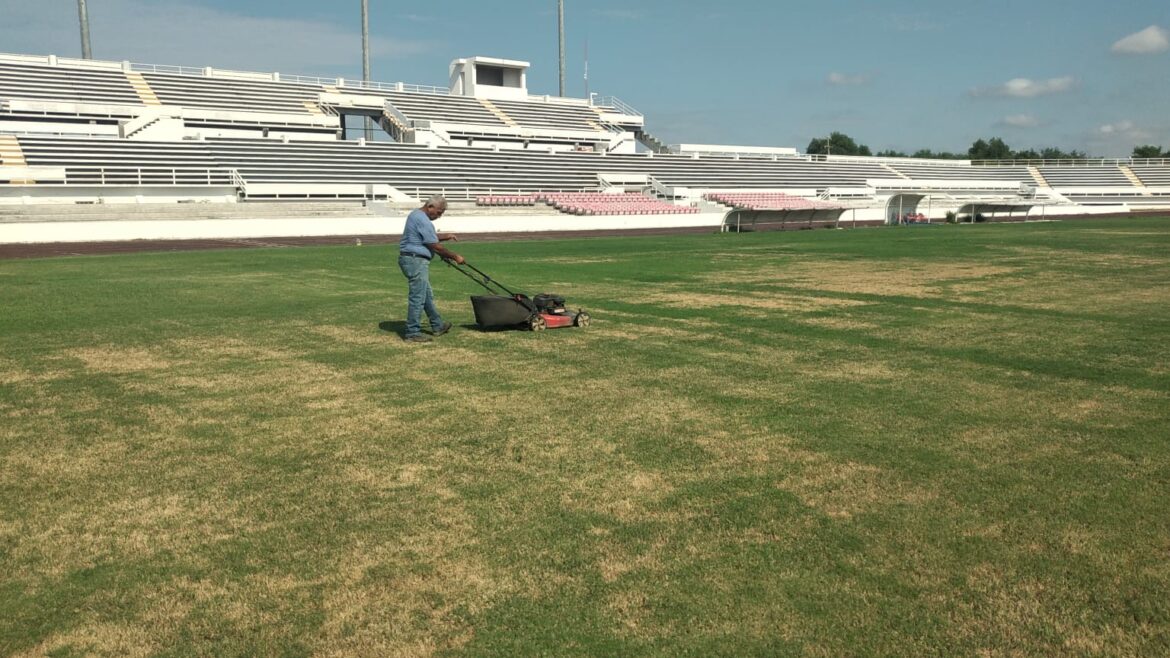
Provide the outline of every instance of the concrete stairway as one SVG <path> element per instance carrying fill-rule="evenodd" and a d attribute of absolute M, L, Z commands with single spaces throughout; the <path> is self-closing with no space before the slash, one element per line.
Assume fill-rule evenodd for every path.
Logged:
<path fill-rule="evenodd" d="M 1027 168 L 1028 173 L 1034 180 L 1038 187 L 1047 188 L 1051 188 L 1051 186 L 1043 176 L 1036 166 L 1029 165 Z"/>
<path fill-rule="evenodd" d="M 636 132 L 636 137 L 639 142 L 655 153 L 671 153 L 673 152 L 668 145 L 644 130 Z"/>
<path fill-rule="evenodd" d="M 1128 165 L 1122 164 L 1117 165 L 1121 171 L 1134 186 L 1135 188 L 1139 188 L 1144 196 L 1151 196 L 1151 194 L 1144 183 Z"/>

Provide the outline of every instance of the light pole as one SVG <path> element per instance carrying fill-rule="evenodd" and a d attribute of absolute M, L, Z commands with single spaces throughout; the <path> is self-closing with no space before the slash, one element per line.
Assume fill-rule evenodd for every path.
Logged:
<path fill-rule="evenodd" d="M 564 33 L 564 0 L 558 0 L 558 33 L 559 55 L 559 96 L 565 97 L 565 56 Z"/>
<path fill-rule="evenodd" d="M 80 27 L 82 55 L 83 59 L 92 60 L 87 9 L 85 0 L 78 0 L 78 6 Z"/>
<path fill-rule="evenodd" d="M 362 51 L 363 81 L 368 84 L 370 80 L 369 41 L 368 14 L 368 0 L 361 0 L 361 7 L 362 37 Z M 364 119 L 364 138 L 369 141 L 372 137 L 372 119 L 367 115 Z"/>

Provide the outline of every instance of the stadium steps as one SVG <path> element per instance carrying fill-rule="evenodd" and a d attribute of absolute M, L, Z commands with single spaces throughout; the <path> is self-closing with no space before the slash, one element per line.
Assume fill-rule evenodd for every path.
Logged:
<path fill-rule="evenodd" d="M 360 202 L 283 202 L 119 204 L 60 204 L 0 205 L 0 223 L 15 223 L 69 221 L 107 221 L 232 219 L 299 218 L 316 218 L 373 216 L 368 207 Z"/>
<path fill-rule="evenodd" d="M 511 127 L 519 127 L 519 124 L 493 104 L 491 101 L 485 98 L 478 98 L 479 102 L 490 112 L 498 118 L 502 122 Z"/>
<path fill-rule="evenodd" d="M 673 152 L 668 145 L 657 138 L 645 130 L 640 130 L 635 133 L 636 139 L 647 148 L 656 153 L 668 154 Z"/>
<path fill-rule="evenodd" d="M 1028 172 L 1039 187 L 1048 188 L 1052 188 L 1037 167 L 1029 165 L 1027 168 Z"/>
<path fill-rule="evenodd" d="M 0 166 L 7 167 L 27 167 L 28 165 L 24 157 L 22 149 L 19 142 L 14 135 L 0 135 Z M 11 185 L 28 185 L 35 184 L 35 181 L 29 180 L 10 180 Z"/>
<path fill-rule="evenodd" d="M 133 89 L 140 99 L 143 105 L 150 106 L 161 106 L 161 102 L 141 73 L 130 71 L 125 73 L 127 79 Z"/>
<path fill-rule="evenodd" d="M 886 170 L 892 173 L 899 178 L 909 180 L 910 177 L 895 169 L 891 166 L 885 163 L 880 163 L 880 166 Z"/>
<path fill-rule="evenodd" d="M 1128 165 L 1120 164 L 1118 166 L 1122 172 L 1132 183 L 1135 187 L 1141 189 L 1143 196 L 1150 196 L 1151 194 L 1146 188 L 1144 183 Z"/>

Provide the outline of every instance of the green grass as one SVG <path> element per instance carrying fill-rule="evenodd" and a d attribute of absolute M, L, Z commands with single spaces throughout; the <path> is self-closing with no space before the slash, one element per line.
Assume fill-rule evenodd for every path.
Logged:
<path fill-rule="evenodd" d="M 0 262 L 0 655 L 422 655 L 1165 656 L 1170 644 L 1170 218 L 1036 224 L 472 244 L 457 247 L 481 268 L 521 291 L 557 291 L 593 313 L 593 327 L 543 332 L 480 332 L 470 327 L 472 282 L 439 264 L 431 273 L 441 308 L 457 329 L 428 346 L 397 340 L 406 298 L 392 246 L 200 252 Z"/>

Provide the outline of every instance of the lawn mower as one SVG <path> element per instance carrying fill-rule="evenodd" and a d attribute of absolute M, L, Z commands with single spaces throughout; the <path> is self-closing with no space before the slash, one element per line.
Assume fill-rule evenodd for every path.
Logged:
<path fill-rule="evenodd" d="M 483 329 L 496 328 L 527 328 L 533 331 L 540 331 L 547 328 L 576 327 L 587 327 L 590 321 L 589 314 L 579 309 L 575 312 L 567 311 L 563 296 L 547 293 L 538 294 L 531 298 L 525 295 L 513 292 L 466 261 L 461 266 L 448 259 L 447 263 L 485 288 L 491 295 L 470 296 L 477 324 Z"/>

